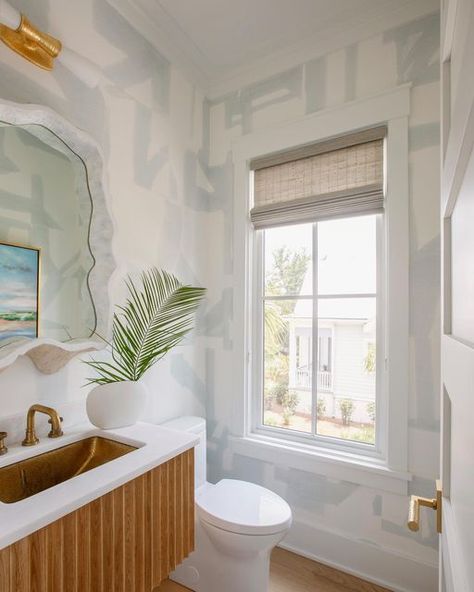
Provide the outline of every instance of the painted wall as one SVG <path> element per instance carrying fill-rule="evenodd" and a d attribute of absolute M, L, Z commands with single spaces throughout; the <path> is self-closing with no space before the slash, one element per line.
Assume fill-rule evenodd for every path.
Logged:
<path fill-rule="evenodd" d="M 0 98 L 21 103 L 38 103 L 52 108 L 94 137 L 102 148 L 108 177 L 111 212 L 115 222 L 114 251 L 119 270 L 112 290 L 115 301 L 123 296 L 121 277 L 149 265 L 157 265 L 175 273 L 185 282 L 204 284 L 205 236 L 200 230 L 207 212 L 200 212 L 188 190 L 189 185 L 197 185 L 196 175 L 188 170 L 189 159 L 203 149 L 207 137 L 203 130 L 203 97 L 177 70 L 145 41 L 104 0 L 87 0 L 66 4 L 60 0 L 12 0 L 12 4 L 25 11 L 38 26 L 62 39 L 67 46 L 98 64 L 103 74 L 103 79 L 97 88 L 91 89 L 60 64 L 50 73 L 37 69 L 0 44 Z M 84 402 L 87 390 L 83 387 L 88 370 L 76 360 L 54 376 L 44 376 L 37 371 L 28 358 L 22 358 L 0 375 L 0 429 L 11 431 L 11 441 L 19 438 L 27 407 L 38 400 L 62 409 L 66 426 L 84 417 Z M 184 413 L 204 414 L 204 357 L 197 338 L 189 337 L 189 344 L 179 348 L 146 377 L 152 395 L 147 416 L 163 419 Z"/>
<path fill-rule="evenodd" d="M 343 103 L 374 94 L 411 81 L 412 112 L 410 119 L 410 324 L 409 469 L 414 475 L 409 491 L 432 496 L 438 471 L 439 419 L 438 415 L 439 371 L 439 185 L 439 16 L 434 14 L 317 58 L 215 100 L 207 106 L 211 133 L 211 148 L 207 172 L 210 188 L 198 191 L 200 208 L 208 212 L 206 231 L 210 240 L 210 305 L 213 311 L 208 328 L 210 335 L 206 356 L 208 383 L 207 413 L 209 430 L 208 452 L 210 480 L 215 481 L 225 476 L 251 480 L 273 488 L 288 500 L 294 512 L 294 524 L 285 543 L 303 552 L 386 581 L 392 589 L 426 591 L 436 589 L 437 538 L 432 517 L 427 516 L 421 532 L 413 534 L 405 527 L 408 498 L 344 481 L 334 480 L 309 470 L 298 470 L 280 461 L 269 462 L 234 452 L 231 437 L 233 402 L 230 393 L 234 356 L 233 341 L 233 287 L 242 280 L 233 274 L 233 201 L 239 197 L 233 195 L 232 141 L 245 134 L 270 128 Z M 207 154 L 202 150 L 196 159 L 190 155 L 188 169 L 206 165 Z"/>

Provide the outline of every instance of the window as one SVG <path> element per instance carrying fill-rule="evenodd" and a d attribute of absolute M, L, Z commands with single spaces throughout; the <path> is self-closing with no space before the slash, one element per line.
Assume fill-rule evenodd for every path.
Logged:
<path fill-rule="evenodd" d="M 233 142 L 232 151 L 234 166 L 234 223 L 233 230 L 234 266 L 232 336 L 234 354 L 232 358 L 233 373 L 230 382 L 233 403 L 229 420 L 232 448 L 235 453 L 273 463 L 278 457 L 283 465 L 404 495 L 411 477 L 408 471 L 409 313 L 409 223 L 408 124 L 410 113 L 410 87 L 405 85 L 378 95 L 321 111 L 287 123 L 246 135 Z M 320 242 L 314 240 L 312 227 L 317 224 L 319 238 L 324 225 L 346 219 L 375 219 L 376 250 L 375 329 L 365 333 L 360 352 L 352 358 L 364 380 L 375 382 L 375 403 L 369 400 L 362 408 L 375 425 L 375 444 L 316 433 L 316 416 L 312 433 L 264 423 L 264 414 L 271 401 L 264 401 L 264 327 L 278 316 L 274 310 L 264 322 L 263 307 L 272 308 L 280 300 L 298 300 L 291 293 L 272 300 L 265 292 L 265 258 L 272 232 L 296 225 L 302 241 L 304 227 L 311 227 L 311 236 L 304 240 L 311 258 L 311 274 L 321 254 L 310 252 Z M 318 320 L 318 327 L 300 328 L 295 334 L 295 346 L 298 350 L 298 369 L 303 366 L 303 355 L 311 359 L 311 371 L 304 368 L 295 376 L 300 388 L 313 389 L 313 375 L 320 381 L 311 413 L 317 415 L 318 394 L 334 387 L 330 381 L 338 372 L 337 331 L 322 323 L 316 310 L 312 318 Z M 322 171 L 322 163 L 311 159 L 320 155 L 324 162 L 339 161 L 335 169 L 349 160 L 346 156 L 352 151 L 339 153 L 340 160 L 327 154 L 348 146 L 347 141 L 358 143 L 383 141 L 383 153 L 380 144 L 373 145 L 380 158 L 370 158 L 371 150 L 355 151 L 360 156 L 352 159 L 353 164 L 371 161 L 373 176 L 366 176 L 367 186 L 359 175 L 359 184 L 347 183 L 345 190 L 339 178 L 335 190 L 333 184 L 322 189 L 312 182 L 313 169 Z M 343 295 L 353 296 L 354 285 L 327 289 L 326 294 L 320 294 L 318 285 L 309 296 L 318 308 L 334 293 L 336 301 L 346 301 Z M 277 173 L 277 165 L 305 158 L 312 160 L 312 171 L 300 164 Z M 262 189 L 273 197 L 265 202 L 261 199 Z M 325 167 L 323 176 L 329 180 L 333 173 Z M 266 177 L 271 180 L 271 190 L 266 182 L 258 185 Z M 275 167 L 273 171 L 258 172 L 266 167 Z M 326 415 L 332 410 L 326 405 Z"/>
<path fill-rule="evenodd" d="M 381 314 L 380 272 L 383 259 L 383 130 L 377 129 L 335 143 L 314 146 L 270 159 L 262 159 L 254 163 L 254 205 L 251 216 L 255 231 L 255 323 L 263 328 L 255 333 L 254 427 L 286 437 L 303 438 L 314 441 L 374 448 L 377 434 L 377 358 L 383 359 L 378 338 L 383 321 Z"/>
<path fill-rule="evenodd" d="M 258 256 L 263 258 L 263 290 L 259 297 L 259 311 L 264 320 L 262 386 L 264 401 L 261 418 L 261 425 L 321 436 L 375 444 L 377 289 L 377 214 L 261 230 L 261 251 Z"/>

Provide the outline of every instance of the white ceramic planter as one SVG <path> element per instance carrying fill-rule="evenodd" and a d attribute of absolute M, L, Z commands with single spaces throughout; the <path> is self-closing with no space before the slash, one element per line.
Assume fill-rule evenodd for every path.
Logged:
<path fill-rule="evenodd" d="M 97 386 L 91 390 L 87 397 L 86 408 L 89 419 L 94 426 L 103 429 L 114 429 L 129 426 L 135 424 L 142 416 L 144 412 L 147 398 L 147 392 L 143 383 L 128 381 L 105 384 Z"/>

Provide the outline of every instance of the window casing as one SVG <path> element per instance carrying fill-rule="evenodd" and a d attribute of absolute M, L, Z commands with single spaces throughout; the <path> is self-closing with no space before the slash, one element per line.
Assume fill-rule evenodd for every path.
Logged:
<path fill-rule="evenodd" d="M 275 464 L 279 458 L 284 465 L 403 495 L 407 493 L 410 476 L 408 470 L 409 321 L 409 222 L 408 125 L 410 113 L 410 85 L 403 85 L 374 96 L 315 113 L 270 129 L 245 135 L 233 142 L 232 151 L 234 166 L 234 215 L 233 316 L 232 331 L 233 345 L 231 393 L 232 403 L 229 421 L 231 432 L 230 440 L 233 452 Z M 256 312 L 255 308 L 259 261 L 257 256 L 259 235 L 248 214 L 254 203 L 249 175 L 253 168 L 250 163 L 267 155 L 282 153 L 297 147 L 381 125 L 386 126 L 387 132 L 385 143 L 385 207 L 379 237 L 384 240 L 382 262 L 384 272 L 379 301 L 385 323 L 383 336 L 378 335 L 379 344 L 383 338 L 384 359 L 377 359 L 378 378 L 383 371 L 384 384 L 380 386 L 384 391 L 377 410 L 380 446 L 372 458 L 364 450 L 359 454 L 353 447 L 348 451 L 330 444 L 313 445 L 280 435 L 276 438 L 258 432 L 255 423 L 255 384 L 257 373 L 255 366 L 255 345 L 260 331 L 255 325 Z"/>

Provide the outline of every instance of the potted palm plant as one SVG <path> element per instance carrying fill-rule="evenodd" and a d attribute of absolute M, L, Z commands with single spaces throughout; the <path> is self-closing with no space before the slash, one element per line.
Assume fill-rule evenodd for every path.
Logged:
<path fill-rule="evenodd" d="M 105 429 L 109 429 L 133 425 L 142 415 L 146 400 L 146 389 L 140 380 L 146 372 L 180 342 L 192 328 L 192 319 L 205 293 L 205 289 L 181 284 L 175 276 L 152 267 L 141 275 L 141 285 L 137 285 L 129 277 L 126 283 L 128 290 L 128 296 L 124 305 L 119 307 L 113 318 L 112 339 L 108 343 L 110 354 L 108 361 L 90 360 L 85 363 L 95 370 L 96 375 L 88 379 L 88 384 L 96 385 L 88 394 L 86 406 L 89 419 L 95 426 Z"/>

